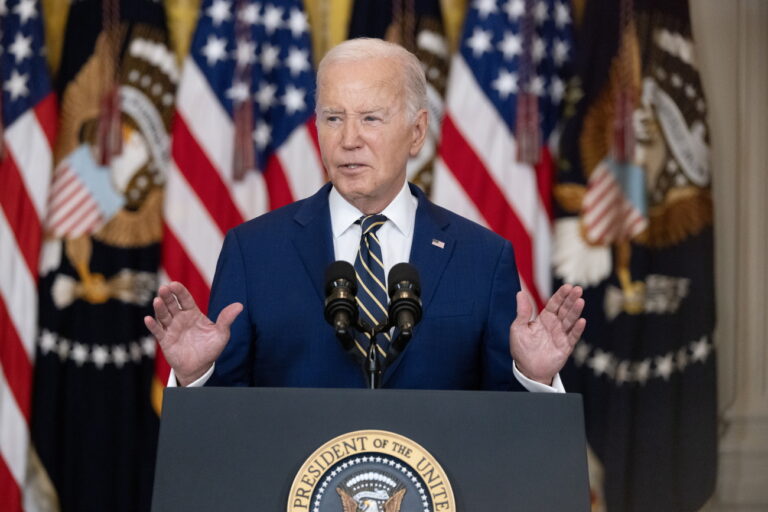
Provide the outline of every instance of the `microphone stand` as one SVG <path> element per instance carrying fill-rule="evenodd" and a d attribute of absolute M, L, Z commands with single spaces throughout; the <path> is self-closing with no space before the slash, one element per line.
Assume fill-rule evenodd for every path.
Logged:
<path fill-rule="evenodd" d="M 378 346 L 376 339 L 379 334 L 387 330 L 389 326 L 388 323 L 379 324 L 372 328 L 362 321 L 358 322 L 358 329 L 362 331 L 370 334 L 370 341 L 365 363 L 363 368 L 366 374 L 366 378 L 368 385 L 368 389 L 378 389 L 381 387 L 383 368 L 380 360 L 377 356 Z"/>

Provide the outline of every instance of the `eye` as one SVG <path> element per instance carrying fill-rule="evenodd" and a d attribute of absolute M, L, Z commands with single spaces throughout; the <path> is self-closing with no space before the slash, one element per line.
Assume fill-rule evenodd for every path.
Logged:
<path fill-rule="evenodd" d="M 363 118 L 363 122 L 370 124 L 374 123 L 379 123 L 381 120 L 381 118 L 377 116 L 373 115 L 365 115 Z"/>

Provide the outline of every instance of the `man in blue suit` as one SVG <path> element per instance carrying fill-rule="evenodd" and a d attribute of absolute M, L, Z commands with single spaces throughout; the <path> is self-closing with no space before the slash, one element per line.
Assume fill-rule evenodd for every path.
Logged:
<path fill-rule="evenodd" d="M 344 42 L 326 54 L 318 69 L 317 123 L 322 159 L 331 181 L 311 197 L 249 221 L 227 233 L 212 288 L 209 313 L 214 322 L 204 316 L 180 282 L 161 287 L 153 303 L 156 317 L 145 317 L 145 323 L 158 340 L 179 385 L 365 387 L 361 363 L 344 351 L 323 316 L 323 271 L 334 259 L 358 263 L 366 235 L 359 221 L 369 215 L 382 214 L 374 235 L 381 254 L 373 257 L 387 273 L 396 262 L 409 261 L 420 273 L 424 316 L 401 356 L 386 365 L 382 385 L 391 388 L 563 390 L 557 375 L 583 331 L 581 288 L 563 285 L 535 319 L 531 301 L 521 292 L 510 242 L 481 227 L 429 202 L 420 190 L 406 183 L 406 163 L 421 150 L 427 131 L 426 82 L 418 59 L 401 47 L 378 40 L 361 39 Z"/>

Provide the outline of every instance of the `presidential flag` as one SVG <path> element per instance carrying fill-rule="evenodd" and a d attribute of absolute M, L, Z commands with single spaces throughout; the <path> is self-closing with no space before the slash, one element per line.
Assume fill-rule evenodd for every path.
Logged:
<path fill-rule="evenodd" d="M 714 348 L 713 219 L 706 104 L 699 76 L 687 2 L 591 0 L 587 5 L 578 45 L 585 50 L 577 58 L 577 74 L 569 94 L 568 116 L 561 139 L 563 163 L 555 191 L 557 215 L 553 258 L 556 278 L 585 287 L 587 328 L 563 374 L 565 388 L 584 395 L 587 437 L 602 474 L 602 496 L 608 511 L 698 511 L 714 490 L 717 461 L 716 389 Z"/>
<path fill-rule="evenodd" d="M 151 301 L 157 289 L 162 216 L 162 191 L 169 152 L 169 130 L 178 73 L 174 54 L 168 48 L 163 7 L 153 0 L 75 0 L 70 7 L 60 73 L 61 104 L 53 172 L 44 226 L 46 234 L 41 262 L 40 321 L 32 421 L 33 441 L 57 491 L 62 511 L 149 510 L 158 423 L 150 402 L 150 388 L 154 371 L 155 342 L 143 326 L 142 317 L 151 312 Z"/>
<path fill-rule="evenodd" d="M 458 53 L 453 58 L 447 87 L 446 110 L 433 188 L 433 199 L 438 203 L 493 230 L 512 242 L 522 285 L 541 307 L 548 296 L 551 286 L 550 262 L 551 238 L 551 188 L 553 173 L 553 160 L 548 144 L 556 126 L 564 93 L 568 64 L 573 52 L 571 37 L 571 13 L 569 3 L 563 0 L 473 0 L 470 4 Z"/>
<path fill-rule="evenodd" d="M 23 509 L 35 510 L 26 487 L 30 449 L 30 422 L 32 407 L 32 389 L 37 323 L 37 293 L 38 261 L 42 237 L 42 223 L 45 217 L 47 194 L 52 165 L 52 151 L 56 122 L 56 107 L 46 65 L 40 4 L 34 0 L 11 0 L 0 2 L 0 75 L 2 79 L 0 130 L 0 493 L 3 511 L 17 512 Z"/>
<path fill-rule="evenodd" d="M 201 309 L 205 310 L 219 251 L 227 230 L 262 213 L 307 196 L 316 191 L 325 181 L 314 125 L 314 80 L 308 23 L 299 0 L 257 2 L 248 0 L 207 0 L 202 3 L 198 25 L 184 66 L 178 93 L 172 139 L 172 159 L 166 187 L 162 264 L 168 278 L 186 284 Z M 169 371 L 168 364 L 158 357 L 154 400 L 159 409 L 161 386 L 165 384 Z"/>

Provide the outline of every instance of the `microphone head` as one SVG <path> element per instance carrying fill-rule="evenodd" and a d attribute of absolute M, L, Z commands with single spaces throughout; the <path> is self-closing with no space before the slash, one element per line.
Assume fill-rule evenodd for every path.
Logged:
<path fill-rule="evenodd" d="M 420 281 L 417 269 L 411 264 L 403 262 L 393 266 L 390 271 L 388 277 L 388 293 L 391 298 L 397 288 L 398 284 L 405 281 L 411 284 L 416 295 L 420 295 Z"/>
<path fill-rule="evenodd" d="M 355 271 L 353 266 L 348 261 L 339 260 L 332 263 L 326 268 L 325 275 L 325 292 L 328 296 L 334 287 L 334 282 L 341 280 L 347 280 L 350 284 L 353 294 L 356 294 L 357 290 Z"/>

